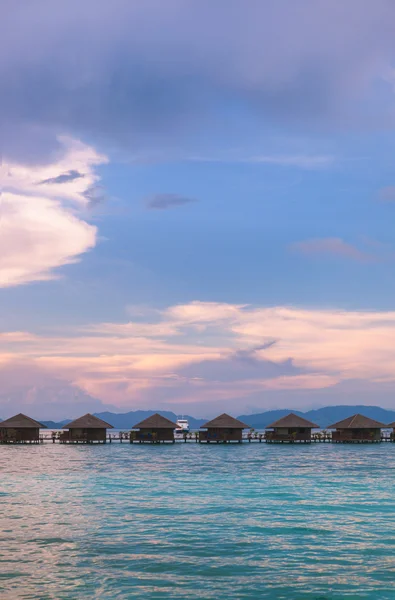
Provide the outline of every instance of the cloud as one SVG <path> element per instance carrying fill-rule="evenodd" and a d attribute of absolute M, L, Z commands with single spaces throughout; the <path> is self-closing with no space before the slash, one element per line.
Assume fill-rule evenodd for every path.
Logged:
<path fill-rule="evenodd" d="M 42 165 L 33 166 L 10 161 L 4 162 L 4 173 L 2 179 L 2 186 L 5 191 L 15 191 L 29 195 L 36 195 L 59 199 L 79 205 L 87 206 L 90 200 L 89 193 L 100 183 L 100 177 L 96 171 L 97 167 L 108 162 L 107 157 L 99 153 L 92 147 L 85 144 L 78 140 L 65 136 L 58 136 L 57 140 L 59 144 L 60 150 L 53 162 Z"/>
<path fill-rule="evenodd" d="M 321 374 L 305 374 L 307 375 L 286 376 L 282 376 L 267 380 L 263 382 L 262 388 L 268 390 L 295 390 L 299 389 L 308 390 L 313 390 L 331 387 L 338 383 L 338 379 L 333 376 Z"/>
<path fill-rule="evenodd" d="M 264 344 L 259 345 L 248 349 L 243 349 L 236 351 L 233 358 L 237 361 L 254 366 L 260 363 L 262 361 L 259 357 L 259 352 L 266 350 L 273 346 L 276 342 L 276 340 L 271 340 Z"/>
<path fill-rule="evenodd" d="M 228 321 L 237 320 L 240 313 L 247 305 L 237 305 L 225 303 L 193 301 L 187 304 L 181 304 L 170 307 L 164 311 L 164 318 L 173 322 L 196 326 L 205 325 L 212 323 L 220 323 L 224 321 Z"/>
<path fill-rule="evenodd" d="M 55 269 L 61 266 L 75 262 L 79 255 L 94 247 L 96 240 L 96 228 L 77 218 L 57 203 L 45 198 L 26 196 L 8 193 L 3 193 L 1 201 L 0 236 L 0 287 L 9 287 L 36 281 L 41 281 L 56 278 Z"/>
<path fill-rule="evenodd" d="M 195 202 L 197 201 L 193 198 L 188 197 L 175 194 L 157 194 L 147 199 L 146 200 L 146 207 L 151 210 L 166 210 L 175 207 L 184 205 Z"/>
<path fill-rule="evenodd" d="M 60 184 L 67 183 L 76 179 L 82 178 L 85 176 L 78 171 L 74 169 L 70 169 L 67 173 L 64 173 L 55 177 L 49 178 L 40 182 L 40 184 Z"/>
<path fill-rule="evenodd" d="M 191 135 L 199 136 L 203 126 L 224 131 L 233 126 L 235 111 L 224 111 L 223 107 L 240 107 L 239 113 L 252 115 L 258 130 L 263 123 L 296 124 L 304 131 L 330 127 L 333 122 L 344 128 L 358 124 L 365 128 L 367 117 L 372 128 L 392 121 L 393 88 L 389 76 L 395 52 L 395 5 L 387 0 L 348 0 L 301 0 L 296 3 L 289 0 L 252 0 L 247 4 L 240 0 L 168 0 L 164 3 L 157 0 L 104 0 L 100 2 L 71 0 L 62 9 L 55 3 L 33 0 L 24 11 L 8 0 L 6 13 L 0 24 L 0 77 L 3 85 L 0 103 L 0 122 L 3 150 L 8 159 L 20 162 L 52 160 L 59 149 L 58 132 L 99 144 L 131 150 L 168 145 Z"/>
<path fill-rule="evenodd" d="M 108 197 L 103 186 L 99 185 L 95 185 L 88 188 L 83 194 L 84 198 L 87 200 L 89 209 L 93 209 L 105 203 L 108 199 Z"/>
<path fill-rule="evenodd" d="M 324 256 L 350 259 L 360 262 L 370 262 L 376 258 L 373 255 L 363 251 L 339 238 L 318 238 L 294 243 L 290 246 L 291 250 L 310 256 Z"/>
<path fill-rule="evenodd" d="M 187 403 L 195 405 L 197 410 L 214 411 L 219 408 L 242 412 L 252 401 L 263 408 L 276 405 L 280 396 L 287 404 L 308 402 L 299 391 L 309 395 L 308 404 L 314 404 L 315 397 L 322 399 L 326 390 L 328 403 L 343 403 L 342 389 L 360 390 L 364 383 L 372 390 L 386 391 L 388 403 L 395 390 L 395 312 L 304 309 L 278 306 L 265 307 L 196 301 L 185 305 L 171 306 L 159 312 L 148 311 L 142 320 L 125 323 L 98 323 L 72 330 L 54 330 L 41 335 L 33 332 L 6 332 L 0 335 L 0 383 L 3 390 L 27 383 L 29 372 L 42 373 L 40 386 L 46 377 L 75 386 L 101 401 L 122 407 L 181 407 Z"/>
<path fill-rule="evenodd" d="M 288 167 L 293 167 L 310 170 L 325 168 L 333 164 L 335 160 L 333 156 L 327 155 L 275 155 L 271 156 L 267 155 L 268 156 L 257 156 L 246 160 L 245 162 L 274 165 Z"/>
<path fill-rule="evenodd" d="M 264 164 L 273 165 L 281 167 L 293 167 L 308 170 L 313 170 L 326 168 L 332 165 L 335 161 L 335 157 L 331 155 L 305 155 L 301 154 L 289 155 L 272 155 L 250 156 L 249 157 L 239 156 L 228 157 L 192 156 L 188 157 L 188 162 L 218 163 L 231 164 Z"/>
<path fill-rule="evenodd" d="M 380 200 L 387 202 L 394 202 L 395 200 L 395 186 L 388 186 L 380 189 L 379 192 L 378 196 Z"/>
<path fill-rule="evenodd" d="M 3 192 L 0 199 L 0 287 L 8 287 L 57 278 L 56 268 L 76 262 L 80 255 L 95 247 L 98 230 L 78 216 L 78 210 L 89 205 L 89 200 L 86 194 L 99 179 L 95 171 L 96 166 L 106 161 L 106 158 L 96 153 L 94 149 L 70 138 L 60 138 L 62 153 L 55 162 L 41 166 L 32 166 L 15 163 L 5 165 L 3 181 Z"/>
<path fill-rule="evenodd" d="M 12 364 L 0 370 L 1 389 L 0 394 L 0 418 L 4 419 L 19 412 L 27 413 L 32 417 L 41 420 L 60 420 L 80 415 L 87 412 L 91 413 L 108 410 L 116 411 L 116 407 L 102 402 L 94 398 L 76 386 L 71 385 L 59 378 L 54 377 L 31 364 L 21 362 L 17 364 Z M 23 370 L 23 376 L 21 379 L 21 370 Z"/>
<path fill-rule="evenodd" d="M 224 352 L 220 358 L 215 360 L 209 359 L 182 367 L 178 372 L 182 377 L 190 379 L 195 379 L 201 382 L 210 382 L 210 384 L 229 384 L 233 382 L 239 383 L 239 394 L 244 384 L 248 390 L 252 385 L 261 389 L 263 380 L 267 381 L 276 380 L 284 376 L 291 377 L 300 376 L 301 370 L 295 366 L 290 359 L 275 362 L 267 358 L 267 355 L 259 355 L 253 350 L 237 350 L 234 352 Z"/>

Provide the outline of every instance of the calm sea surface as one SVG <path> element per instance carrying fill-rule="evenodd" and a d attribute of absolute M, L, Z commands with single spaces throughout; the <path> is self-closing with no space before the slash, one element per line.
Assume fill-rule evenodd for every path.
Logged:
<path fill-rule="evenodd" d="M 35 447 L 0 447 L 0 597 L 9 599 L 164 598 L 183 598 L 330 599 L 334 598 L 395 599 L 395 444 L 348 446 L 324 444 L 284 446 L 249 444 L 229 446 L 182 444 L 167 447 L 115 444 L 91 447 L 46 444 Z"/>

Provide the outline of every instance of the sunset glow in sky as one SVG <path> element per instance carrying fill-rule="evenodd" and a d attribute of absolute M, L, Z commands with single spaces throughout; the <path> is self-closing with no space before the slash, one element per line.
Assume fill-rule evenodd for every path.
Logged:
<path fill-rule="evenodd" d="M 235 415 L 275 408 L 305 409 L 331 404 L 373 404 L 395 407 L 395 3 L 391 0 L 130 0 L 5 1 L 0 27 L 0 134 L 1 152 L 0 247 L 0 418 L 21 410 L 37 418 L 65 418 L 102 410 L 165 409 L 209 418 L 225 410 Z"/>

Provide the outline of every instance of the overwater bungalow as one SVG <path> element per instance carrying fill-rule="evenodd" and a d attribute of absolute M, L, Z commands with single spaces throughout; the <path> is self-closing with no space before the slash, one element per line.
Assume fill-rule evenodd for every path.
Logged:
<path fill-rule="evenodd" d="M 332 432 L 332 442 L 354 443 L 381 442 L 381 429 L 386 427 L 386 425 L 382 423 L 360 414 L 356 414 L 326 428 L 337 430 Z"/>
<path fill-rule="evenodd" d="M 204 424 L 199 432 L 199 442 L 208 442 L 206 443 L 214 442 L 218 443 L 237 442 L 242 443 L 242 435 L 243 429 L 248 429 L 251 427 L 225 413 Z"/>
<path fill-rule="evenodd" d="M 265 428 L 267 430 L 265 436 L 267 442 L 283 443 L 285 442 L 290 443 L 297 442 L 310 443 L 312 429 L 320 427 L 312 422 L 304 418 L 293 413 L 287 415 L 272 423 Z"/>
<path fill-rule="evenodd" d="M 89 413 L 63 426 L 63 429 L 68 430 L 62 433 L 59 441 L 62 443 L 106 443 L 107 435 L 107 429 L 112 429 L 113 426 L 99 418 Z"/>
<path fill-rule="evenodd" d="M 0 443 L 40 443 L 40 428 L 46 428 L 46 426 L 39 422 L 21 413 L 1 422 L 0 423 Z"/>
<path fill-rule="evenodd" d="M 177 427 L 177 424 L 157 413 L 152 415 L 135 425 L 132 429 L 138 431 L 132 431 L 130 435 L 130 442 L 138 441 L 140 443 L 156 443 L 175 442 L 174 431 Z"/>

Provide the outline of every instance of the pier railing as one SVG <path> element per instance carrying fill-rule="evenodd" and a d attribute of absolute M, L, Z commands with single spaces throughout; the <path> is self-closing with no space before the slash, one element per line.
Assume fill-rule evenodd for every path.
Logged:
<path fill-rule="evenodd" d="M 304 434 L 296 435 L 287 435 L 275 434 L 271 431 L 261 432 L 253 432 L 243 433 L 241 441 L 245 443 L 334 443 L 366 443 L 395 442 L 395 437 L 392 431 L 382 431 L 380 436 L 376 437 L 369 435 L 339 435 L 341 432 L 322 431 L 311 434 L 311 438 Z M 75 443 L 86 444 L 98 442 L 117 443 L 139 442 L 139 437 L 134 432 L 126 431 L 107 433 L 105 439 L 99 440 L 90 440 L 84 435 L 77 438 L 70 438 L 64 435 L 65 432 L 55 431 L 51 432 L 40 433 L 39 440 L 23 439 L 18 439 L 12 436 L 0 439 L 0 444 L 8 443 L 12 444 L 25 443 L 46 443 L 50 442 L 55 443 Z M 197 431 L 174 436 L 175 443 L 192 443 L 205 442 Z M 212 440 L 220 443 L 226 440 L 218 439 Z M 163 441 L 152 438 L 153 443 Z M 229 444 L 237 440 L 227 440 Z"/>

